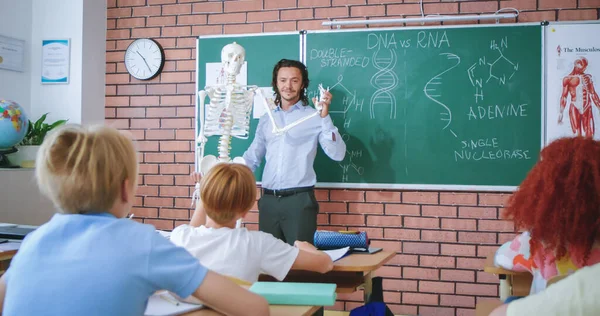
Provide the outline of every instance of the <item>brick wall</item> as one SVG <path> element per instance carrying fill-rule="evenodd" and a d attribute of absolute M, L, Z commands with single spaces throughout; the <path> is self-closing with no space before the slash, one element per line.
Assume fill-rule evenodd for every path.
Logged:
<path fill-rule="evenodd" d="M 419 16 L 420 12 L 419 0 L 257 0 L 235 1 L 149 0 L 108 0 L 106 86 L 106 117 L 108 122 L 122 129 L 129 130 L 138 140 L 141 161 L 137 205 L 133 211 L 137 219 L 161 229 L 171 229 L 190 218 L 191 183 L 187 175 L 193 170 L 195 47 L 195 36 L 213 34 L 273 32 L 307 29 L 322 29 L 321 22 L 329 18 L 352 19 Z M 499 295 L 497 279 L 481 271 L 485 256 L 514 235 L 513 222 L 501 220 L 500 215 L 508 194 L 476 192 L 434 192 L 320 189 L 317 194 L 321 205 L 319 224 L 324 229 L 358 229 L 367 230 L 375 245 L 398 253 L 390 263 L 377 272 L 384 277 L 385 299 L 395 313 L 427 315 L 473 315 L 476 301 Z M 522 11 L 515 22 L 598 19 L 600 0 L 541 0 L 471 1 L 425 0 L 423 6 L 425 14 L 492 13 L 501 8 L 513 7 Z M 151 81 L 138 81 L 127 74 L 123 62 L 125 50 L 132 38 L 150 37 L 158 40 L 165 49 L 166 61 L 163 73 Z M 350 309 L 360 305 L 362 292 L 341 296 L 334 309 Z M 255 229 L 258 216 L 255 211 L 246 219 L 248 227 Z"/>

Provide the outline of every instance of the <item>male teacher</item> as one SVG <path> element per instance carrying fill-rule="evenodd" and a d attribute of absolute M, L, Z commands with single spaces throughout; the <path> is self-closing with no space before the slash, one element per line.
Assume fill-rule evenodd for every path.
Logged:
<path fill-rule="evenodd" d="M 248 166 L 254 171 L 261 163 L 264 157 L 266 161 L 262 178 L 263 196 L 258 200 L 259 216 L 259 230 L 270 234 L 292 245 L 297 240 L 313 243 L 313 237 L 317 227 L 317 217 L 319 206 L 315 197 L 314 188 L 316 181 L 316 174 L 313 166 L 319 142 L 325 154 L 335 161 L 343 160 L 347 147 L 328 113 L 332 95 L 328 91 L 323 94 L 321 115 L 317 115 L 280 135 L 273 134 L 273 126 L 267 114 L 260 118 L 253 142 L 243 156 Z M 276 124 L 283 127 L 314 113 L 317 110 L 309 105 L 306 93 L 309 83 L 308 72 L 305 65 L 298 61 L 282 59 L 273 68 L 272 85 L 276 97 L 275 102 L 277 106 L 273 113 Z"/>

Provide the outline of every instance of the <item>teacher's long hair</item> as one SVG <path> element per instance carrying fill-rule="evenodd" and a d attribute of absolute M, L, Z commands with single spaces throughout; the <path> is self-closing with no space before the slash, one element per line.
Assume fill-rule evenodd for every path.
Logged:
<path fill-rule="evenodd" d="M 531 232 L 530 244 L 532 253 L 539 251 L 543 254 L 552 254 L 557 261 L 568 254 L 574 263 L 585 265 L 596 242 L 600 242 L 600 142 L 585 137 L 574 137 L 555 140 L 542 150 L 539 160 L 516 191 L 509 200 L 505 215 L 513 220 L 518 228 Z"/>
<path fill-rule="evenodd" d="M 275 66 L 273 70 L 272 79 L 272 87 L 276 97 L 274 102 L 277 106 L 281 106 L 281 95 L 278 89 L 277 84 L 277 79 L 278 73 L 280 68 L 285 67 L 293 67 L 299 69 L 301 73 L 302 77 L 302 88 L 300 92 L 300 100 L 303 101 L 304 105 L 308 105 L 309 103 L 308 98 L 306 94 L 309 84 L 308 72 L 306 66 L 302 62 L 294 60 L 281 59 Z"/>

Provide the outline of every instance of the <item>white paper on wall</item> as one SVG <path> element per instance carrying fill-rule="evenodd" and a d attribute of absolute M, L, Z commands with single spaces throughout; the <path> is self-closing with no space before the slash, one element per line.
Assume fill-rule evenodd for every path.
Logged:
<path fill-rule="evenodd" d="M 226 81 L 225 71 L 224 71 L 220 62 L 216 62 L 212 63 L 206 63 L 206 86 L 225 85 Z M 236 83 L 240 85 L 247 85 L 247 62 L 244 62 L 240 70 L 240 72 L 236 77 Z M 201 87 L 202 90 L 205 87 Z"/>

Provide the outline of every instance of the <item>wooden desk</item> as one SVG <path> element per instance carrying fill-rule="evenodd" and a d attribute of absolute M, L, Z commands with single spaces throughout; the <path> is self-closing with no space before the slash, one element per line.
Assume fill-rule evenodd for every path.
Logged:
<path fill-rule="evenodd" d="M 488 300 L 478 303 L 477 303 L 475 311 L 475 316 L 489 316 L 490 313 L 499 306 L 503 305 L 503 301 L 499 300 Z"/>
<path fill-rule="evenodd" d="M 508 296 L 525 296 L 529 295 L 532 281 L 532 275 L 528 272 L 519 272 L 503 269 L 494 265 L 494 254 L 490 254 L 486 259 L 484 267 L 485 272 L 498 275 L 500 282 L 500 298 L 503 302 Z"/>
<path fill-rule="evenodd" d="M 274 305 L 269 306 L 271 316 L 311 316 L 321 308 L 317 306 L 296 306 Z M 223 314 L 210 309 L 203 309 L 184 314 L 184 316 L 222 316 Z"/>
<path fill-rule="evenodd" d="M 380 251 L 374 254 L 352 254 L 334 262 L 334 266 L 332 271 L 325 274 L 314 272 L 294 270 L 290 271 L 284 281 L 289 282 L 335 283 L 337 286 L 336 293 L 352 293 L 360 289 L 364 289 L 364 299 L 366 303 L 372 292 L 372 284 L 373 272 L 382 266 L 397 254 L 393 252 Z M 271 276 L 261 275 L 259 281 L 276 281 Z"/>
<path fill-rule="evenodd" d="M 4 274 L 8 268 L 12 259 L 16 254 L 18 250 L 17 249 L 3 250 L 3 246 L 5 247 L 11 243 L 12 242 L 10 242 L 6 243 L 0 244 L 0 276 Z"/>

